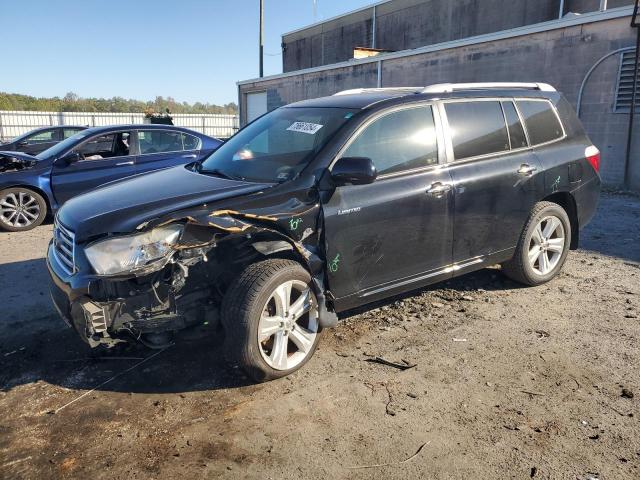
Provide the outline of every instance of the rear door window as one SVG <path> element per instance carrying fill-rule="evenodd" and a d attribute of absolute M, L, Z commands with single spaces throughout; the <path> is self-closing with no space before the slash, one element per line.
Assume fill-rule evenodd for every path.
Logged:
<path fill-rule="evenodd" d="M 506 101 L 502 103 L 503 109 L 508 128 L 509 136 L 512 149 L 527 147 L 527 141 L 522 124 L 512 101 Z"/>
<path fill-rule="evenodd" d="M 555 140 L 563 137 L 564 133 L 559 120 L 550 102 L 546 100 L 517 100 L 517 106 L 524 119 L 531 144 L 534 145 L 540 144 Z"/>
<path fill-rule="evenodd" d="M 169 152 L 175 152 L 184 150 L 184 135 L 180 132 L 160 130 L 142 130 L 138 132 L 138 137 L 140 150 L 140 154 L 164 153 Z"/>
<path fill-rule="evenodd" d="M 507 151 L 510 149 L 505 119 L 500 103 L 496 101 L 470 101 L 466 102 L 454 102 L 445 104 L 445 110 L 447 115 L 455 159 L 457 160 Z"/>
<path fill-rule="evenodd" d="M 34 145 L 44 143 L 52 142 L 56 141 L 56 130 L 45 130 L 29 137 L 26 140 L 29 145 Z"/>
<path fill-rule="evenodd" d="M 371 159 L 380 175 L 429 166 L 438 163 L 437 140 L 432 106 L 422 106 L 415 108 L 405 109 L 388 114 L 374 121 L 363 130 L 344 153 L 342 157 L 366 157 Z"/>

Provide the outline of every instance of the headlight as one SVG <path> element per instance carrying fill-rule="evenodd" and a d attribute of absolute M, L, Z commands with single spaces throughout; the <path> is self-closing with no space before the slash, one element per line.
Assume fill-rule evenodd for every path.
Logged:
<path fill-rule="evenodd" d="M 173 224 L 154 229 L 139 235 L 116 237 L 94 243 L 85 249 L 85 253 L 96 273 L 103 275 L 110 275 L 134 271 L 154 262 L 165 258 L 172 253 L 172 247 L 178 240 L 183 229 L 182 225 Z"/>

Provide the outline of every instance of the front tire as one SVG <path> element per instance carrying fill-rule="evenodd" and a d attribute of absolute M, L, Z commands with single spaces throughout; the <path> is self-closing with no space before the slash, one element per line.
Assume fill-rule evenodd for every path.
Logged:
<path fill-rule="evenodd" d="M 537 203 L 534 207 L 520 237 L 514 256 L 511 260 L 502 264 L 502 271 L 508 277 L 520 283 L 530 286 L 536 286 L 547 282 L 556 276 L 562 268 L 570 249 L 571 239 L 571 224 L 566 212 L 560 205 L 547 201 Z"/>
<path fill-rule="evenodd" d="M 296 262 L 284 259 L 269 259 L 248 266 L 232 284 L 226 294 L 222 303 L 222 320 L 226 335 L 225 344 L 228 360 L 238 364 L 256 381 L 263 382 L 288 375 L 302 367 L 312 356 L 319 340 L 321 331 L 318 319 L 318 304 L 312 288 L 310 274 Z"/>
<path fill-rule="evenodd" d="M 41 195 L 30 189 L 19 187 L 14 187 L 0 191 L 0 228 L 12 232 L 28 231 L 42 224 L 46 217 L 47 213 L 47 204 Z"/>

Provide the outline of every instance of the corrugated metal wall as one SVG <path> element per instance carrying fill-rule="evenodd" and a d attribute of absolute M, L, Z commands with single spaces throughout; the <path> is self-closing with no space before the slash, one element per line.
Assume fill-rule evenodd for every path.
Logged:
<path fill-rule="evenodd" d="M 5 141 L 39 127 L 62 125 L 99 126 L 127 124 L 144 124 L 144 113 L 106 113 L 84 112 L 51 112 L 29 111 L 0 111 L 0 141 Z M 237 115 L 209 114 L 172 114 L 173 122 L 176 126 L 186 127 L 207 135 L 220 138 L 228 138 L 238 130 L 239 122 Z"/>

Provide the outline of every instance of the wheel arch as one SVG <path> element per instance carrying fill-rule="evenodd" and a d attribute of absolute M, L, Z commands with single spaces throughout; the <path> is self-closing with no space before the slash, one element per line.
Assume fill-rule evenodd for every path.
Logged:
<path fill-rule="evenodd" d="M 545 197 L 540 201 L 547 201 L 555 203 L 561 206 L 566 212 L 571 224 L 571 238 L 570 249 L 573 250 L 577 249 L 579 245 L 579 224 L 576 200 L 570 192 L 556 192 Z"/>

